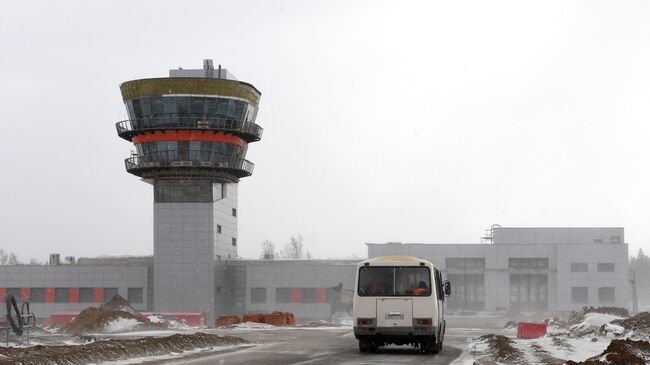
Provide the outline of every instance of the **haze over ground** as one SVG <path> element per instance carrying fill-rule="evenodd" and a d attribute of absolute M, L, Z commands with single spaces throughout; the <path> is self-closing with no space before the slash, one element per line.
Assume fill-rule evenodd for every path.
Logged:
<path fill-rule="evenodd" d="M 170 67 L 199 68 L 203 59 L 210 58 L 263 92 L 258 122 L 265 130 L 263 141 L 249 145 L 248 159 L 256 164 L 254 174 L 239 185 L 239 253 L 244 257 L 258 257 L 262 240 L 272 240 L 279 249 L 293 235 L 302 234 L 307 249 L 317 258 L 365 256 L 365 242 L 475 243 L 493 222 L 508 226 L 624 226 L 632 255 L 641 247 L 650 252 L 650 125 L 650 3 L 641 1 L 449 2 L 330 1 L 140 2 L 39 1 L 4 4 L 0 17 L 3 130 L 0 136 L 3 176 L 0 182 L 0 248 L 17 253 L 22 260 L 45 259 L 50 252 L 79 256 L 152 254 L 152 187 L 125 172 L 123 162 L 133 145 L 117 137 L 114 123 L 126 118 L 118 84 L 131 79 L 166 76 Z"/>

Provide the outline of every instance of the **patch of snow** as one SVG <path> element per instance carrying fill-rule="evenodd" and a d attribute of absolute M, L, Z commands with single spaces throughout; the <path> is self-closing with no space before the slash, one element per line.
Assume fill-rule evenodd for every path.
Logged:
<path fill-rule="evenodd" d="M 608 314 L 600 313 L 586 313 L 584 321 L 571 327 L 571 331 L 578 331 L 582 332 L 591 328 L 598 328 L 615 320 L 624 318 L 617 316 Z"/>
<path fill-rule="evenodd" d="M 622 327 L 622 326 L 610 323 L 606 323 L 608 324 L 605 324 L 604 330 L 609 333 L 613 333 L 615 335 L 622 335 L 625 331 L 624 327 Z"/>
<path fill-rule="evenodd" d="M 281 327 L 263 323 L 251 322 L 243 322 L 245 323 L 240 323 L 232 326 L 232 328 L 239 329 L 276 329 Z"/>
<path fill-rule="evenodd" d="M 136 319 L 130 318 L 119 318 L 121 319 L 116 319 L 107 323 L 107 324 L 104 328 L 104 332 L 108 333 L 123 332 L 131 331 L 139 326 L 141 324 Z"/>

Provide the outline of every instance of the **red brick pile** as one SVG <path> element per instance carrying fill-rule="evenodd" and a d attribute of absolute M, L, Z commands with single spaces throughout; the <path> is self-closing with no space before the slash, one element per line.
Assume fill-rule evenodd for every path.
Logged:
<path fill-rule="evenodd" d="M 219 316 L 216 322 L 216 326 L 220 327 L 233 325 L 244 322 L 249 322 L 269 324 L 279 326 L 294 326 L 296 323 L 293 313 L 286 312 L 275 311 L 271 313 L 248 313 L 241 317 L 234 315 Z"/>

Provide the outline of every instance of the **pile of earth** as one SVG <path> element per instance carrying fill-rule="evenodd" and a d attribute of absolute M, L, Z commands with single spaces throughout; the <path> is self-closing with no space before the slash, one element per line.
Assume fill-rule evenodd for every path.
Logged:
<path fill-rule="evenodd" d="M 574 325 L 583 322 L 586 314 L 591 313 L 598 313 L 611 315 L 620 317 L 625 318 L 629 318 L 629 313 L 627 309 L 618 307 L 598 307 L 584 306 L 581 311 L 576 312 L 572 312 L 568 320 L 569 325 Z"/>
<path fill-rule="evenodd" d="M 156 329 L 168 327 L 166 323 L 153 322 L 148 318 L 137 313 L 125 299 L 118 295 L 115 295 L 110 302 L 102 305 L 98 308 L 92 307 L 87 308 L 82 311 L 70 322 L 63 326 L 63 331 L 70 334 L 96 333 L 106 331 L 108 325 L 122 322 L 130 327 L 129 329 Z"/>
<path fill-rule="evenodd" d="M 650 342 L 641 340 L 635 340 L 627 339 L 623 340 L 615 339 L 610 344 L 605 351 L 598 355 L 590 358 L 581 362 L 568 361 L 566 365 L 612 365 L 616 364 L 637 365 L 644 365 L 650 363 Z"/>
<path fill-rule="evenodd" d="M 99 363 L 131 359 L 139 357 L 165 355 L 172 353 L 178 354 L 188 351 L 202 348 L 207 350 L 216 346 L 229 346 L 246 344 L 248 342 L 242 338 L 231 336 L 220 336 L 202 333 L 180 334 L 160 338 L 148 337 L 130 340 L 111 340 L 94 342 L 86 345 L 56 346 L 36 346 L 23 348 L 13 347 L 0 347 L 0 365 L 19 364 L 23 365 L 50 364 L 78 364 Z"/>
<path fill-rule="evenodd" d="M 138 313 L 131 305 L 128 301 L 118 294 L 117 294 L 112 297 L 110 301 L 101 305 L 100 308 L 101 309 L 116 311 L 120 311 L 127 312 L 134 314 Z"/>
<path fill-rule="evenodd" d="M 489 363 L 495 362 L 500 363 L 514 364 L 523 363 L 524 358 L 522 352 L 513 346 L 514 341 L 502 335 L 489 334 L 479 337 L 479 341 L 488 348 L 475 348 L 473 351 L 473 355 L 477 357 L 481 361 L 485 361 Z M 476 364 L 481 364 L 477 360 Z"/>
<path fill-rule="evenodd" d="M 626 333 L 632 332 L 632 335 L 637 338 L 650 339 L 650 312 L 641 312 L 632 317 L 620 320 L 616 320 L 612 322 L 613 325 L 617 325 L 623 327 Z"/>

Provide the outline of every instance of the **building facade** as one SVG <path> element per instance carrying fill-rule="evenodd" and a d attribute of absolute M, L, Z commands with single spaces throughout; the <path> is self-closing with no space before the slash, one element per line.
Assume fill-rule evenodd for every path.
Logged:
<path fill-rule="evenodd" d="M 452 294 L 448 302 L 448 308 L 469 311 L 517 310 L 522 311 L 566 311 L 575 310 L 587 305 L 630 307 L 630 295 L 628 253 L 628 245 L 624 243 L 624 228 L 523 228 L 493 227 L 489 244 L 368 244 L 369 257 L 389 255 L 410 255 L 428 259 L 443 270 L 452 284 Z"/>

